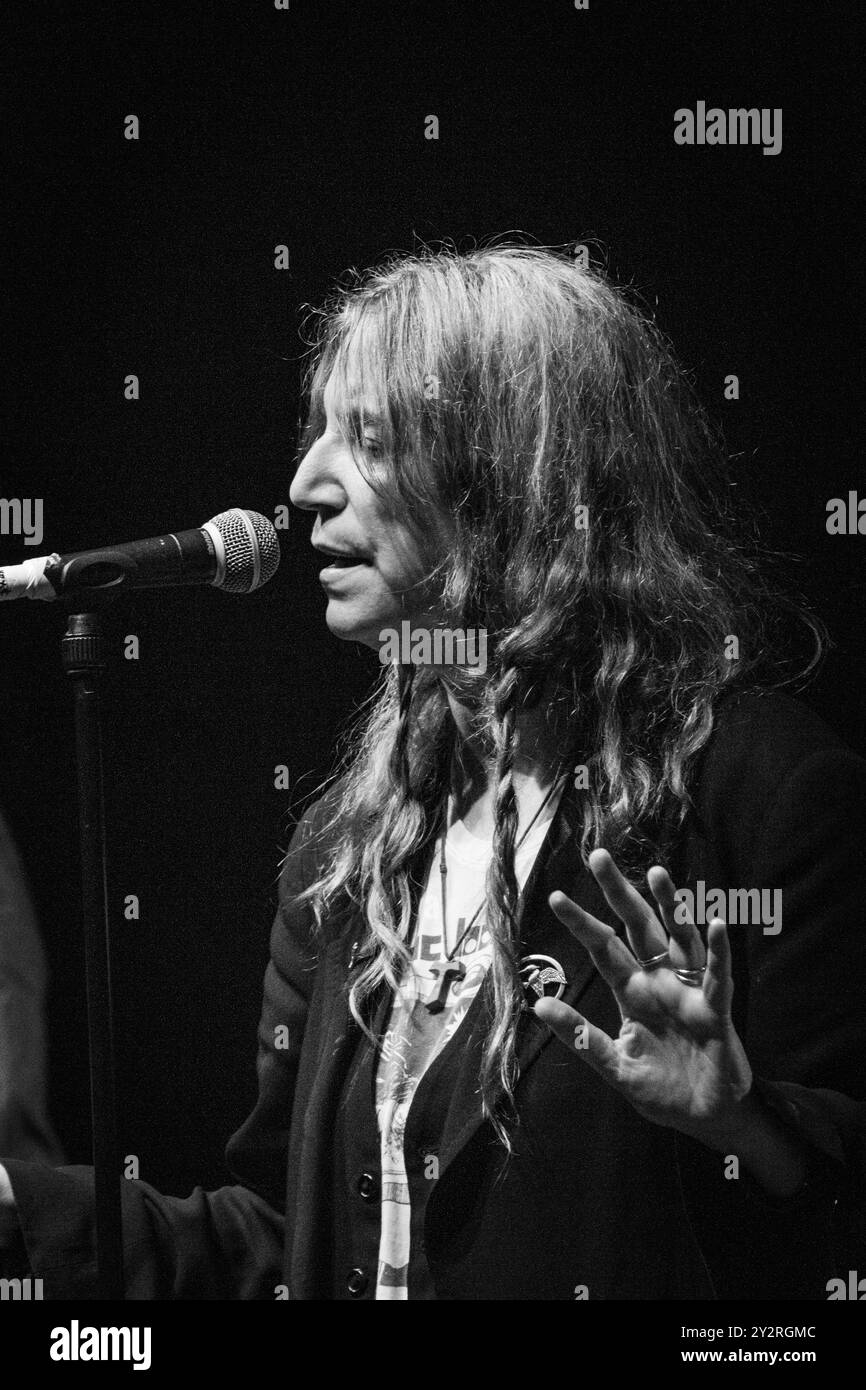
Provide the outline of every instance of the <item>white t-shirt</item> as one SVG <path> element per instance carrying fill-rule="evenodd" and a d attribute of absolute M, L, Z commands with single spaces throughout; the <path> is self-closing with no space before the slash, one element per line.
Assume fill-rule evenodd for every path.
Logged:
<path fill-rule="evenodd" d="M 412 969 L 404 978 L 392 1006 L 376 1076 L 376 1109 L 381 1139 L 382 1198 L 381 1227 L 376 1299 L 406 1300 L 410 1242 L 410 1196 L 403 1151 L 406 1122 L 414 1093 L 428 1067 L 458 1029 L 482 983 L 493 956 L 483 907 L 451 960 L 447 957 L 486 895 L 485 880 L 492 853 L 492 840 L 477 837 L 459 820 L 449 828 L 446 842 L 448 939 L 443 946 L 439 842 L 418 908 Z M 519 890 L 524 886 L 558 804 L 561 789 L 550 800 L 516 852 L 515 873 Z"/>

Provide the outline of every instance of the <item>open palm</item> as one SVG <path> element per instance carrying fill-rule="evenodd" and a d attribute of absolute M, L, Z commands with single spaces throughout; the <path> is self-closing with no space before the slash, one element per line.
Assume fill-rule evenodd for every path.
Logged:
<path fill-rule="evenodd" d="M 731 1019 L 732 981 L 729 943 L 725 924 L 717 917 L 709 926 L 706 951 L 694 923 L 677 921 L 675 891 L 668 873 L 658 865 L 649 871 L 648 882 L 659 909 L 656 914 L 623 876 L 607 851 L 597 850 L 590 857 L 590 867 L 610 906 L 624 924 L 630 948 L 615 932 L 558 891 L 548 900 L 557 917 L 585 947 L 615 996 L 622 1020 L 619 1036 L 613 1039 L 558 999 L 546 998 L 536 1002 L 535 1012 L 575 1054 L 592 1067 L 647 1119 L 699 1135 L 723 1121 L 749 1090 L 753 1074 Z"/>

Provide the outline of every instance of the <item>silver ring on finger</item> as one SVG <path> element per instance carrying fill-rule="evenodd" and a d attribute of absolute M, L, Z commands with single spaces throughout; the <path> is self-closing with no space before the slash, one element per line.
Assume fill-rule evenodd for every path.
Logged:
<path fill-rule="evenodd" d="M 706 971 L 706 965 L 692 969 L 682 968 L 675 969 L 675 974 L 680 981 L 687 985 L 694 987 L 701 987 L 704 975 Z"/>
<path fill-rule="evenodd" d="M 643 970 L 648 971 L 658 968 L 669 961 L 669 951 L 665 950 L 645 960 L 637 959 L 637 963 Z"/>

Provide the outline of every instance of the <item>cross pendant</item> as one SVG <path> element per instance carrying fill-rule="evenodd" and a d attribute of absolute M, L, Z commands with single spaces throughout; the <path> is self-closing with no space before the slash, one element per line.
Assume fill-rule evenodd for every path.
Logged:
<path fill-rule="evenodd" d="M 452 982 L 463 980 L 466 976 L 466 968 L 462 961 L 446 961 L 440 977 L 439 967 L 431 967 L 431 974 L 435 977 L 440 979 L 438 995 L 425 1006 L 431 1015 L 439 1014 L 444 1010 L 447 998 Z"/>

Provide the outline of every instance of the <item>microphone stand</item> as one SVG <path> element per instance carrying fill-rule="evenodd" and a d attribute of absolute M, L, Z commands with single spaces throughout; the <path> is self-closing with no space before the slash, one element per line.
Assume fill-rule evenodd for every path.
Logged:
<path fill-rule="evenodd" d="M 104 802 L 100 684 L 105 665 L 101 613 L 124 583 L 126 574 L 104 589 L 85 589 L 73 561 L 63 582 L 62 601 L 68 615 L 67 629 L 60 642 L 63 671 L 72 680 L 78 779 L 84 944 L 90 1072 L 98 1282 L 100 1299 L 124 1300 L 124 1288 L 121 1207 L 121 1171 L 116 1108 L 110 940 Z"/>

